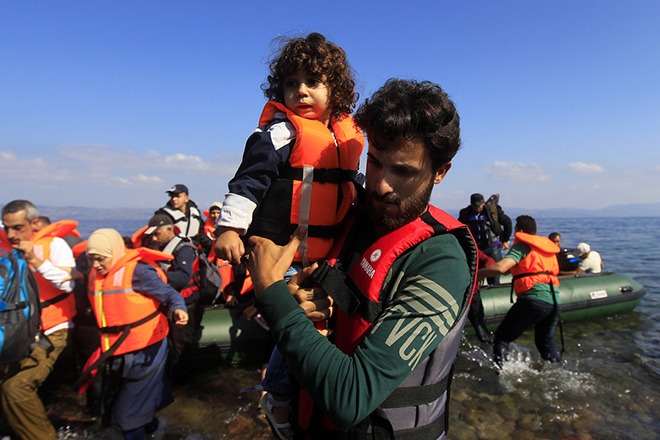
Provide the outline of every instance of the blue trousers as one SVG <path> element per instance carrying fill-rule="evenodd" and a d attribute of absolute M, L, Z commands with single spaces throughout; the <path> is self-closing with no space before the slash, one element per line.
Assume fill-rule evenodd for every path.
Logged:
<path fill-rule="evenodd" d="M 529 300 L 519 296 L 494 334 L 494 360 L 499 364 L 507 359 L 509 344 L 519 337 L 524 331 L 533 326 L 535 330 L 535 344 L 543 359 L 557 363 L 561 359 L 553 340 L 554 330 L 558 320 L 558 314 L 553 304 L 538 300 Z"/>
<path fill-rule="evenodd" d="M 292 381 L 290 377 L 288 359 L 280 352 L 276 346 L 271 355 L 262 385 L 265 391 L 283 400 L 293 395 Z M 292 276 L 303 269 L 301 263 L 294 263 L 286 272 L 284 276 L 285 281 L 290 280 Z"/>

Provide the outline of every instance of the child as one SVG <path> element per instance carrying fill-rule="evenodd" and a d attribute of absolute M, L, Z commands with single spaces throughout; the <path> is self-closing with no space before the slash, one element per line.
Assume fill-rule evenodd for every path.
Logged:
<path fill-rule="evenodd" d="M 241 165 L 229 185 L 216 230 L 216 255 L 238 265 L 245 251 L 241 236 L 257 235 L 268 238 L 279 244 L 286 244 L 298 225 L 308 225 L 308 236 L 299 247 L 291 273 L 327 256 L 339 227 L 357 195 L 357 170 L 364 143 L 364 137 L 349 115 L 358 99 L 351 70 L 343 50 L 317 33 L 311 33 L 307 37 L 281 40 L 285 44 L 270 64 L 270 74 L 262 88 L 269 101 L 261 114 L 259 126 L 247 141 Z M 277 435 L 286 438 L 288 412 L 285 408 L 290 394 L 287 378 L 279 378 L 273 382 L 267 377 L 263 387 L 275 396 L 275 400 L 265 396 L 262 407 L 270 417 L 269 408 L 275 407 L 276 414 L 286 414 L 272 422 Z M 275 351 L 268 368 L 269 376 L 287 365 L 275 365 L 279 353 Z"/>

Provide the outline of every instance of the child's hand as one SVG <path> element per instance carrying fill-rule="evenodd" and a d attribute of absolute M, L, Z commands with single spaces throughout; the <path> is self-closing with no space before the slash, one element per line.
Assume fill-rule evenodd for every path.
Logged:
<path fill-rule="evenodd" d="M 215 252 L 217 257 L 230 261 L 233 264 L 239 264 L 245 252 L 245 248 L 240 236 L 236 230 L 229 228 L 221 227 L 221 233 L 216 240 L 215 245 Z"/>
<path fill-rule="evenodd" d="M 176 309 L 173 313 L 174 321 L 175 325 L 180 326 L 185 326 L 188 322 L 189 317 L 186 311 L 180 309 Z"/>

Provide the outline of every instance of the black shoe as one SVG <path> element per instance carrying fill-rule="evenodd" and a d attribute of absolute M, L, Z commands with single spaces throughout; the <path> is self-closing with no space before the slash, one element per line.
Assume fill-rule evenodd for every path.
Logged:
<path fill-rule="evenodd" d="M 490 333 L 486 327 L 482 325 L 479 325 L 474 328 L 477 336 L 481 342 L 489 344 L 493 343 L 492 342 Z"/>

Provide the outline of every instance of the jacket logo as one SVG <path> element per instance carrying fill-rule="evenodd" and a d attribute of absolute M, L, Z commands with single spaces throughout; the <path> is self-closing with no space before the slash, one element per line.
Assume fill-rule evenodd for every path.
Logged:
<path fill-rule="evenodd" d="M 373 251 L 373 252 L 370 256 L 370 260 L 372 263 L 377 261 L 381 256 L 382 255 L 382 251 L 379 249 L 377 249 Z"/>
<path fill-rule="evenodd" d="M 365 272 L 370 279 L 374 277 L 375 270 L 364 257 L 361 261 L 360 266 Z"/>
<path fill-rule="evenodd" d="M 403 319 L 398 319 L 395 326 L 386 340 L 386 345 L 391 346 L 400 340 L 405 337 L 406 339 L 403 344 L 399 347 L 398 353 L 402 360 L 407 361 L 411 369 L 414 370 L 422 359 L 424 353 L 432 344 L 438 336 L 429 323 L 418 317 L 406 320 L 406 325 L 402 326 Z M 404 311 L 403 317 L 409 318 L 411 314 L 401 307 L 395 308 Z"/>

